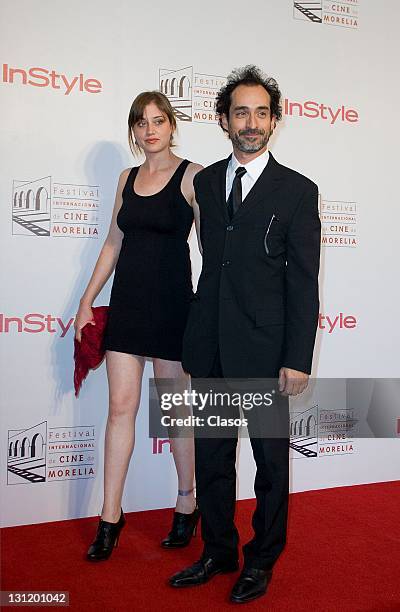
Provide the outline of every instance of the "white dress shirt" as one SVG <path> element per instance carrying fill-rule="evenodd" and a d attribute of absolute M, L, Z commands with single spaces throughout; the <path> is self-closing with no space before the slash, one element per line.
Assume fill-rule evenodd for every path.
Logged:
<path fill-rule="evenodd" d="M 242 201 L 244 200 L 265 168 L 269 160 L 269 152 L 267 149 L 265 152 L 246 164 L 240 164 L 233 153 L 228 164 L 226 175 L 226 200 L 228 200 L 235 176 L 235 172 L 238 167 L 244 167 L 246 170 L 246 174 L 241 178 L 242 188 Z"/>

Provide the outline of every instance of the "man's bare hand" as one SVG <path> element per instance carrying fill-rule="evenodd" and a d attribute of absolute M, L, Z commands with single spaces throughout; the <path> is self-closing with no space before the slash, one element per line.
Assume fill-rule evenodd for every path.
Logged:
<path fill-rule="evenodd" d="M 290 368 L 282 367 L 279 372 L 279 390 L 283 395 L 290 396 L 295 396 L 302 393 L 306 389 L 308 385 L 309 375 L 303 372 L 298 371 Z"/>

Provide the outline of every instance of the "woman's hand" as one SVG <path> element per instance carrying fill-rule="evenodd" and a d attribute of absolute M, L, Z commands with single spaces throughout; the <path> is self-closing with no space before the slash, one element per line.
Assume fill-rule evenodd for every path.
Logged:
<path fill-rule="evenodd" d="M 79 342 L 81 342 L 81 333 L 84 326 L 89 323 L 92 325 L 97 325 L 95 323 L 91 306 L 85 304 L 81 304 L 75 318 L 74 324 L 75 332 L 75 339 Z"/>

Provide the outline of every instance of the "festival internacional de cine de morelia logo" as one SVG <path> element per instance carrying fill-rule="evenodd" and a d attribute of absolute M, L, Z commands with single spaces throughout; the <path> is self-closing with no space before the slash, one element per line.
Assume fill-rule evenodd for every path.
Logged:
<path fill-rule="evenodd" d="M 30 484 L 55 481 L 90 479 L 96 477 L 96 437 L 95 426 L 91 425 L 61 426 L 49 426 L 48 420 L 22 428 L 8 430 L 7 453 L 7 485 Z"/>
<path fill-rule="evenodd" d="M 359 10 L 360 0 L 346 0 L 342 1 L 320 0 L 306 2 L 293 0 L 293 15 L 294 19 L 306 21 L 310 23 L 327 25 L 341 27 L 351 29 L 358 29 L 359 25 Z"/>
<path fill-rule="evenodd" d="M 54 182 L 51 176 L 44 177 L 27 180 L 13 180 L 11 209 L 12 213 L 12 234 L 29 236 L 44 237 L 98 238 L 99 230 L 99 219 L 100 191 L 98 185 L 89 185 Z"/>

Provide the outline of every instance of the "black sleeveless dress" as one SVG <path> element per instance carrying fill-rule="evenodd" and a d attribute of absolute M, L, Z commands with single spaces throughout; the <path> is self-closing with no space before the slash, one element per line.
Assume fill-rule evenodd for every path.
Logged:
<path fill-rule="evenodd" d="M 176 361 L 181 361 L 183 336 L 187 319 L 192 290 L 190 255 L 187 241 L 193 221 L 193 211 L 181 192 L 181 182 L 189 161 L 183 160 L 166 186 L 156 194 L 142 197 L 134 192 L 134 183 L 139 167 L 132 167 L 122 193 L 122 205 L 117 216 L 117 224 L 124 234 L 120 253 L 116 268 L 111 294 L 108 321 L 105 334 L 105 349 L 121 352 Z"/>

